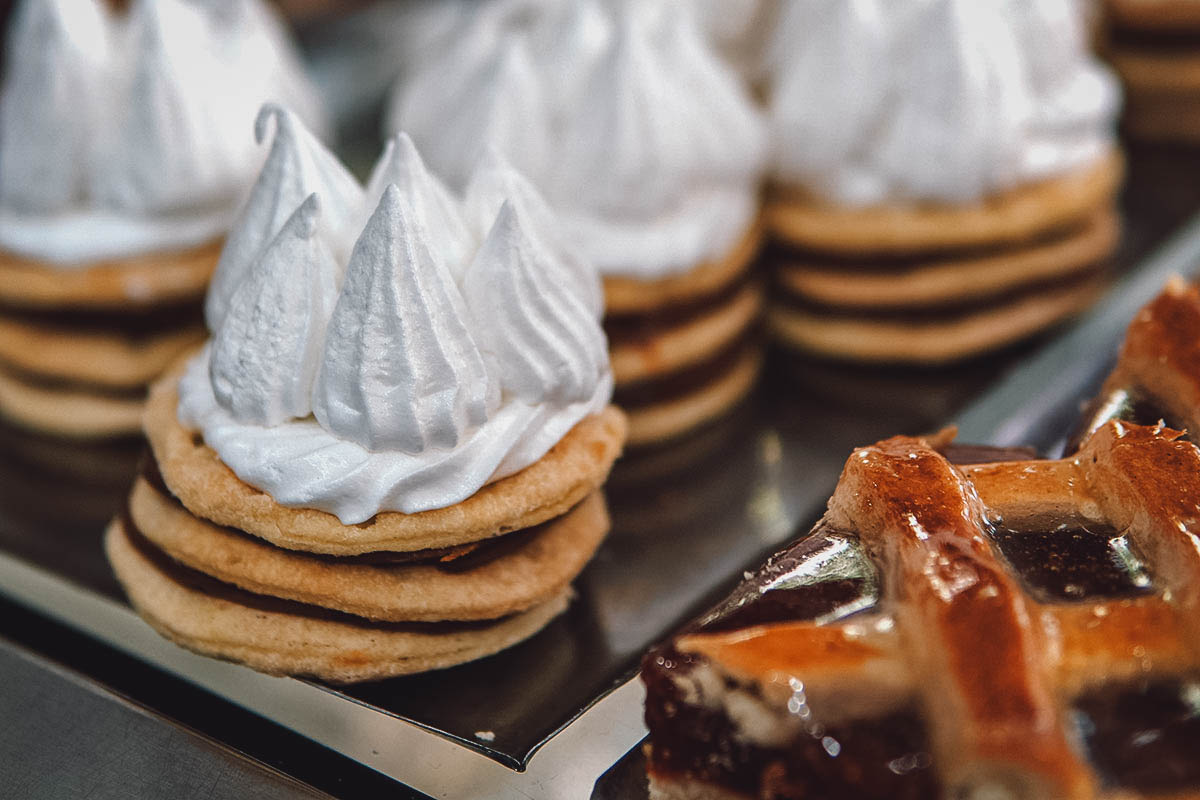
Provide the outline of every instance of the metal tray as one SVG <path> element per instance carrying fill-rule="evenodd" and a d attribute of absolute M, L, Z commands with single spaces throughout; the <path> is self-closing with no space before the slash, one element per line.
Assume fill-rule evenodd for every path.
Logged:
<path fill-rule="evenodd" d="M 957 417 L 965 439 L 1042 444 L 1094 385 L 1131 315 L 1172 272 L 1187 272 L 1200 258 L 1200 223 L 1188 225 L 1151 259 L 1144 256 L 1200 207 L 1200 188 L 1186 180 L 1200 157 L 1186 151 L 1133 152 L 1125 208 L 1129 231 L 1116 265 L 1125 276 L 1093 314 L 1043 350 L 1046 338 L 952 369 L 927 371 L 863 369 L 771 353 L 764 383 L 749 401 L 724 421 L 672 446 L 632 455 L 618 464 L 608 488 L 615 530 L 577 584 L 578 596 L 567 614 L 529 641 L 477 664 L 347 688 L 273 677 L 188 653 L 159 638 L 129 609 L 102 556 L 99 537 L 107 519 L 120 508 L 140 451 L 137 442 L 78 447 L 0 428 L 0 591 L 14 600 L 261 715 L 413 788 L 437 797 L 587 797 L 601 775 L 642 739 L 641 688 L 634 678 L 639 654 L 724 594 L 741 575 L 818 517 L 850 448 L 895 433 L 925 431 Z M 997 380 L 998 384 L 967 411 L 955 413 Z M 613 785 L 612 773 L 596 788 L 599 797 Z"/>

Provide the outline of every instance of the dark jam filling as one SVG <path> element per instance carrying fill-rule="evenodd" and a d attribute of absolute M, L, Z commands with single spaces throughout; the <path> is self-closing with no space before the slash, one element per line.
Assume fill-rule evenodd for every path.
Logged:
<path fill-rule="evenodd" d="M 1099 395 L 1088 404 L 1077 427 L 1068 440 L 1065 451 L 1068 456 L 1076 453 L 1091 434 L 1106 423 L 1115 420 L 1146 426 L 1154 426 L 1161 423 L 1174 430 L 1185 431 L 1189 427 L 1176 420 L 1170 412 L 1165 412 L 1156 401 L 1139 393 L 1124 389 L 1117 389 L 1107 394 Z M 1189 437 L 1183 436 L 1184 440 L 1190 441 Z"/>
<path fill-rule="evenodd" d="M 1108 784 L 1149 793 L 1194 789 L 1200 782 L 1200 679 L 1187 682 L 1159 682 L 1124 688 L 1102 687 L 1075 700 L 1075 717 L 1092 761 Z"/>
<path fill-rule="evenodd" d="M 1150 579 L 1128 540 L 1112 527 L 1089 523 L 1069 522 L 1056 529 L 1045 531 L 1019 531 L 1004 527 L 993 529 L 992 538 L 1034 596 L 1049 602 L 1068 602 L 1144 594 L 1150 591 Z"/>
<path fill-rule="evenodd" d="M 783 748 L 764 747 L 746 741 L 721 709 L 686 703 L 677 679 L 693 671 L 701 658 L 667 646 L 649 652 L 641 668 L 647 688 L 646 719 L 653 744 L 650 769 L 663 776 L 684 776 L 757 797 L 820 799 L 825 798 L 926 798 L 938 795 L 925 729 L 917 715 L 910 710 L 805 732 Z M 738 629 L 759 624 L 837 617 L 874 605 L 878 596 L 877 576 L 852 535 L 821 526 L 811 534 L 775 556 L 736 589 L 729 598 L 691 627 L 709 633 Z M 737 690 L 756 692 L 749 686 Z"/>
<path fill-rule="evenodd" d="M 781 800 L 828 800 L 938 797 L 939 790 L 932 766 L 927 734 L 917 713 L 905 711 L 802 733 L 786 747 L 772 748 L 755 745 L 738 736 L 734 725 L 721 710 L 686 703 L 674 677 L 695 669 L 695 658 L 668 648 L 650 654 L 643 664 L 642 675 L 647 687 L 646 720 L 653 744 L 649 770 L 665 777 L 686 777 L 756 797 L 766 797 Z"/>

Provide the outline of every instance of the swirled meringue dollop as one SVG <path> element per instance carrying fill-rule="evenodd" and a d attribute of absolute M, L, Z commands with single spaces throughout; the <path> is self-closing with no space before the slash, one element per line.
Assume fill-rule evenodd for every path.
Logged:
<path fill-rule="evenodd" d="M 11 32 L 7 74 L 0 100 L 0 249 L 67 267 L 201 244 L 225 233 L 262 157 L 248 134 L 255 112 L 265 99 L 289 103 L 319 123 L 319 102 L 304 78 L 279 19 L 259 0 L 134 0 L 127 11 L 114 11 L 108 3 L 65 0 L 27 0 L 18 11 Z"/>
<path fill-rule="evenodd" d="M 466 304 L 443 258 L 433 253 L 436 242 L 394 185 L 388 186 L 355 247 L 340 295 L 329 324 L 324 354 L 314 389 L 314 415 L 326 430 L 374 452 L 391 450 L 412 454 L 453 448 L 483 424 L 498 403 L 499 390 L 468 327 Z"/>
<path fill-rule="evenodd" d="M 831 202 L 854 206 L 913 201 L 961 203 L 1088 164 L 1112 148 L 1120 92 L 1112 75 L 1087 50 L 1077 1 L 1069 0 L 981 3 L 970 0 L 788 0 L 773 43 L 769 108 L 774 176 L 781 182 L 798 185 Z"/>
<path fill-rule="evenodd" d="M 267 158 L 235 223 L 229 232 L 206 298 L 205 315 L 210 330 L 215 332 L 220 326 L 233 293 L 264 249 L 280 230 L 296 208 L 311 194 L 318 193 L 324 208 L 316 224 L 327 247 L 343 261 L 353 245 L 363 201 L 363 188 L 333 154 L 329 152 L 294 113 L 278 105 L 268 103 L 261 108 L 255 122 L 255 138 L 261 145 L 273 123 L 274 136 Z"/>
<path fill-rule="evenodd" d="M 538 460 L 580 420 L 605 408 L 612 394 L 612 381 L 597 303 L 599 277 L 577 256 L 565 256 L 552 219 L 537 193 L 493 153 L 483 160 L 469 181 L 478 188 L 472 215 L 479 219 L 498 191 L 503 196 L 486 227 L 472 222 L 464 206 L 426 168 L 411 141 L 403 134 L 390 143 L 357 207 L 352 197 L 340 197 L 340 217 L 365 220 L 344 266 L 321 232 L 330 206 L 317 190 L 288 218 L 233 289 L 211 343 L 188 366 L 179 384 L 181 423 L 203 432 L 204 440 L 242 480 L 269 493 L 280 504 L 326 510 L 351 525 L 383 511 L 417 512 L 459 503 L 488 483 L 516 472 Z M 256 215 L 253 223 L 264 240 L 273 223 L 268 215 Z"/>
<path fill-rule="evenodd" d="M 650 279 L 686 271 L 729 250 L 757 214 L 757 185 L 765 160 L 765 128 L 739 80 L 708 47 L 697 30 L 689 5 L 664 1 L 602 5 L 593 0 L 567 0 L 517 18 L 507 17 L 498 33 L 476 21 L 455 59 L 442 58 L 397 85 L 388 119 L 392 129 L 406 128 L 428 156 L 432 169 L 458 187 L 488 140 L 520 165 L 560 218 L 565 237 L 580 243 L 583 254 L 604 274 Z M 498 123 L 496 109 L 521 110 Z M 533 68 L 496 67 L 529 62 Z"/>
<path fill-rule="evenodd" d="M 311 391 L 324 341 L 325 329 L 336 302 L 340 268 L 318 232 L 319 205 L 317 193 L 304 200 L 257 259 L 231 298 L 231 306 L 213 340 L 210 368 L 214 397 L 240 419 L 264 426 L 278 425 L 289 419 L 306 416 L 312 412 Z"/>

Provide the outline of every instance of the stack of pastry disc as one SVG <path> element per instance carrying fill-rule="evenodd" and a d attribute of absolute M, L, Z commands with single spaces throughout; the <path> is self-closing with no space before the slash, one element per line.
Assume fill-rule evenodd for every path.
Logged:
<path fill-rule="evenodd" d="M 1124 124 L 1131 135 L 1144 139 L 1200 142 L 1200 5 L 1190 0 L 1107 0 L 1110 38 L 1107 44 L 1108 57 L 1121 78 L 1126 90 Z"/>
<path fill-rule="evenodd" d="M 754 334 L 763 302 L 763 288 L 750 271 L 762 241 L 762 226 L 757 221 L 724 258 L 703 264 L 687 272 L 651 282 L 610 276 L 604 279 L 606 306 L 605 328 L 616 386 L 614 401 L 629 414 L 629 444 L 646 445 L 668 440 L 709 422 L 729 410 L 751 390 L 761 364 L 761 348 Z"/>
<path fill-rule="evenodd" d="M 193 250 L 152 255 L 69 268 L 49 265 L 0 251 L 0 414 L 20 426 L 55 435 L 85 438 L 119 436 L 138 432 L 147 387 L 179 354 L 195 346 L 206 336 L 201 315 L 201 299 L 220 252 L 219 241 Z"/>
<path fill-rule="evenodd" d="M 367 522 L 346 526 L 328 512 L 280 506 L 268 495 L 240 481 L 199 438 L 176 420 L 178 369 L 152 387 L 144 424 L 152 452 L 131 493 L 127 512 L 112 522 L 105 541 L 108 556 L 133 605 L 154 628 L 177 643 L 206 655 L 237 661 L 269 673 L 310 675 L 337 682 L 369 680 L 448 666 L 489 655 L 535 633 L 566 608 L 570 584 L 594 553 L 610 526 L 601 488 L 626 433 L 622 414 L 613 408 L 583 420 L 540 460 L 518 473 L 488 485 L 457 505 L 416 514 L 380 513 Z"/>
<path fill-rule="evenodd" d="M 1112 153 L 1076 171 L 962 206 L 904 206 L 857 209 L 830 206 L 785 186 L 775 189 L 766 209 L 767 223 L 777 243 L 770 258 L 778 283 L 767 318 L 773 335 L 787 345 L 826 356 L 863 361 L 938 364 L 968 357 L 1012 343 L 1087 307 L 1104 285 L 1107 260 L 1118 239 L 1118 224 L 1114 204 L 1123 169 L 1119 154 Z"/>

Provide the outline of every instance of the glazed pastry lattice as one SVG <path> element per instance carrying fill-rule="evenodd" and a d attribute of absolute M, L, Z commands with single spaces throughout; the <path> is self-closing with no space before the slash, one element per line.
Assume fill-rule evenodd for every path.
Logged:
<path fill-rule="evenodd" d="M 854 452 L 817 530 L 857 539 L 882 578 L 876 609 L 831 623 L 792 621 L 723 633 L 694 633 L 675 642 L 680 650 L 699 654 L 731 674 L 753 680 L 779 699 L 810 734 L 826 725 L 917 707 L 926 723 L 935 767 L 948 796 L 972 796 L 972 790 L 1005 789 L 999 796 L 1088 798 L 1138 796 L 1105 786 L 1088 759 L 1077 727 L 1069 717 L 1073 700 L 1086 692 L 1148 680 L 1188 679 L 1200 671 L 1200 450 L 1160 418 L 1200 431 L 1200 290 L 1175 280 L 1132 321 L 1115 368 L 1081 428 L 1081 442 L 1066 459 L 954 465 L 941 452 L 948 437 L 931 440 L 897 437 Z M 1070 592 L 1053 597 L 1035 585 L 1028 563 L 1018 569 L 1004 540 L 1087 535 L 1104 530 L 1101 547 L 1111 558 L 1121 551 L 1129 557 L 1130 592 Z"/>
<path fill-rule="evenodd" d="M 882 592 L 877 610 L 832 624 L 793 621 L 734 633 L 686 635 L 676 644 L 765 683 L 786 675 L 790 711 L 819 710 L 822 724 L 837 724 L 836 715 L 880 714 L 915 703 L 927 721 L 934 762 L 949 796 L 973 796 L 969 790 L 1003 786 L 1011 793 L 997 796 L 1086 798 L 1104 795 L 1066 720 L 1070 699 L 1085 689 L 1148 675 L 1182 675 L 1200 665 L 1200 450 L 1171 429 L 1111 421 L 1100 427 L 1076 455 L 1065 460 L 1008 462 L 955 467 L 928 441 L 899 436 L 856 451 L 848 462 L 821 526 L 855 534 L 881 574 Z M 1051 535 L 1063 523 L 1108 524 L 1133 542 L 1154 578 L 1152 592 L 1076 602 L 1042 602 L 1027 590 L 990 536 L 999 522 L 1026 535 Z"/>

